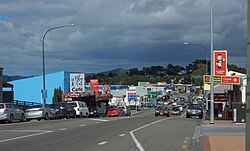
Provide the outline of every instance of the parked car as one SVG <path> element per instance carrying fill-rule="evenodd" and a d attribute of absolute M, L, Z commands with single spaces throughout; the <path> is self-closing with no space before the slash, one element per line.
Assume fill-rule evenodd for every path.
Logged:
<path fill-rule="evenodd" d="M 7 121 L 11 123 L 12 122 L 15 120 L 25 121 L 26 119 L 25 115 L 22 109 L 17 106 L 16 104 L 8 103 L 0 103 L 0 122 L 3 123 Z"/>
<path fill-rule="evenodd" d="M 75 109 L 66 102 L 56 102 L 51 105 L 54 106 L 52 105 L 56 106 L 55 105 L 59 107 L 61 109 L 63 116 L 63 118 L 67 118 L 67 119 L 71 118 L 75 118 L 76 117 L 76 113 Z"/>
<path fill-rule="evenodd" d="M 64 111 L 61 109 L 60 104 L 51 104 L 51 108 L 55 110 L 56 114 L 56 118 L 59 119 L 64 118 Z"/>
<path fill-rule="evenodd" d="M 118 106 L 117 108 L 124 111 L 126 116 L 131 116 L 131 111 L 130 107 L 126 106 Z"/>
<path fill-rule="evenodd" d="M 186 115 L 186 118 L 190 118 L 192 116 L 198 116 L 201 120 L 203 117 L 203 113 L 202 106 L 198 104 L 190 104 L 188 107 Z"/>
<path fill-rule="evenodd" d="M 171 114 L 174 115 L 181 115 L 181 111 L 179 107 L 173 107 L 171 111 Z"/>
<path fill-rule="evenodd" d="M 88 117 L 89 115 L 89 110 L 85 102 L 79 101 L 71 101 L 73 102 L 68 102 L 69 105 L 73 107 L 76 112 L 76 115 L 79 117 L 84 117 L 82 116 Z"/>
<path fill-rule="evenodd" d="M 164 106 L 160 106 L 156 108 L 155 112 L 155 116 L 160 116 L 158 115 L 162 116 L 165 116 L 170 117 L 170 109 L 168 107 Z"/>
<path fill-rule="evenodd" d="M 123 116 L 123 113 L 125 113 L 121 111 L 117 108 L 110 108 L 107 113 L 107 116 L 110 117 L 119 116 Z"/>
<path fill-rule="evenodd" d="M 101 117 L 106 116 L 106 114 L 104 110 L 105 109 L 102 109 L 98 107 L 89 107 L 89 116 L 94 117 Z"/>
<path fill-rule="evenodd" d="M 36 105 L 30 106 L 25 110 L 26 120 L 29 121 L 32 119 L 33 119 L 42 120 L 40 119 L 48 120 L 52 118 L 56 118 L 56 111 L 49 106 L 51 105 L 46 104 L 42 104 L 40 105 Z"/>

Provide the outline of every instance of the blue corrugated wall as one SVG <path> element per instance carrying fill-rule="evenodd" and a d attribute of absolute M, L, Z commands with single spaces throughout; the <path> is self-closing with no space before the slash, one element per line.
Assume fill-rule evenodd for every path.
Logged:
<path fill-rule="evenodd" d="M 42 82 L 43 84 L 42 76 L 35 76 L 37 77 L 33 77 L 25 79 L 13 81 L 9 82 L 14 85 L 14 99 L 17 100 L 24 101 L 28 101 L 32 102 L 41 103 L 41 91 L 43 87 Z M 52 102 L 52 98 L 54 93 L 54 89 L 60 87 L 65 92 L 67 92 L 69 80 L 69 72 L 68 72 L 60 71 L 62 72 L 58 72 L 45 75 L 46 79 L 47 99 L 46 103 L 51 104 Z"/>

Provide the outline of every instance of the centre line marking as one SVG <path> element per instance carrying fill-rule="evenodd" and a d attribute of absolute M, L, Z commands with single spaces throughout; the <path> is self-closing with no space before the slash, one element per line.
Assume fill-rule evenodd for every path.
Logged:
<path fill-rule="evenodd" d="M 151 123 L 145 125 L 134 130 L 130 131 L 130 134 L 137 147 L 140 151 L 145 151 L 141 144 L 140 143 L 135 136 L 134 133 L 135 132 L 142 129 L 157 123 L 162 122 L 162 121 L 172 119 L 170 118 L 163 118 L 165 119 L 161 119 Z"/>
<path fill-rule="evenodd" d="M 103 145 L 108 143 L 104 141 L 104 142 L 97 143 L 99 144 L 97 145 Z"/>
<path fill-rule="evenodd" d="M 82 127 L 87 126 L 85 124 L 81 124 L 83 125 L 79 125 Z"/>
<path fill-rule="evenodd" d="M 97 124 L 101 122 L 95 122 Z"/>
<path fill-rule="evenodd" d="M 58 129 L 62 131 L 68 129 L 66 128 L 60 128 L 62 129 Z"/>
<path fill-rule="evenodd" d="M 122 137 L 126 135 L 127 134 L 121 134 L 118 136 Z"/>

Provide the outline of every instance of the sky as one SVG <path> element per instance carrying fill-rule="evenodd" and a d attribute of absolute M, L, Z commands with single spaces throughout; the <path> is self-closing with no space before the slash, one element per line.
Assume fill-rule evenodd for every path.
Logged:
<path fill-rule="evenodd" d="M 25 76 L 38 75 L 42 75 L 42 39 L 45 32 L 54 27 L 71 24 L 75 24 L 75 26 L 69 26 L 52 30 L 47 33 L 45 39 L 45 55 L 46 73 L 51 73 L 61 71 L 70 71 L 88 73 L 95 73 L 120 68 L 130 69 L 131 68 L 139 68 L 160 65 L 165 67 L 169 64 L 185 66 L 197 59 L 210 59 L 210 0 L 24 0 L 0 0 L 0 67 L 4 68 L 4 75 L 20 75 Z M 246 67 L 246 37 L 247 23 L 246 19 L 247 13 L 247 0 L 213 0 L 213 26 L 214 50 L 228 50 L 228 63 L 237 65 L 241 67 Z M 184 42 L 202 45 L 203 47 L 195 45 L 183 45 Z"/>

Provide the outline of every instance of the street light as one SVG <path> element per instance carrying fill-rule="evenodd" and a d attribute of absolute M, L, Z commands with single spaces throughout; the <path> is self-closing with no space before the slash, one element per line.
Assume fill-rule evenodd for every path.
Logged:
<path fill-rule="evenodd" d="M 44 43 L 45 37 L 47 34 L 49 32 L 55 29 L 61 28 L 69 26 L 74 26 L 74 24 L 65 24 L 67 25 L 58 26 L 51 28 L 46 31 L 43 36 L 42 43 L 42 50 L 43 64 L 43 88 L 42 93 L 44 101 L 44 104 L 46 104 L 46 97 L 48 97 L 43 95 L 47 95 L 45 80 L 45 62 L 44 47 Z"/>
<path fill-rule="evenodd" d="M 201 47 L 205 50 L 206 64 L 206 70 L 205 68 L 206 72 L 206 76 L 208 73 L 208 66 L 207 61 L 208 63 L 207 58 L 208 50 L 204 45 L 200 44 L 192 43 L 184 42 L 184 45 L 192 45 Z"/>

